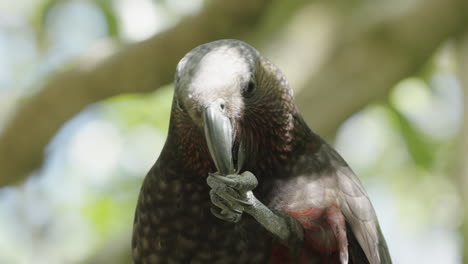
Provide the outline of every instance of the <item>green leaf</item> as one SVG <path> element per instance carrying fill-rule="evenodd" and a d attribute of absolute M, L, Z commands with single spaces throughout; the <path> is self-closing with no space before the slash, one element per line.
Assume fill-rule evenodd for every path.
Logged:
<path fill-rule="evenodd" d="M 159 129 L 164 132 L 167 132 L 169 122 L 173 93 L 173 89 L 172 85 L 159 88 L 156 92 L 149 94 L 127 94 L 114 97 L 105 101 L 105 113 L 113 120 L 125 128 L 130 128 L 143 123 L 147 123 Z"/>
<path fill-rule="evenodd" d="M 392 119 L 394 120 L 395 124 L 399 129 L 401 133 L 402 137 L 406 144 L 409 153 L 413 159 L 416 165 L 424 168 L 429 169 L 433 163 L 435 158 L 436 149 L 436 145 L 424 134 L 419 131 L 410 120 L 399 111 L 394 105 L 390 103 L 387 108 Z"/>

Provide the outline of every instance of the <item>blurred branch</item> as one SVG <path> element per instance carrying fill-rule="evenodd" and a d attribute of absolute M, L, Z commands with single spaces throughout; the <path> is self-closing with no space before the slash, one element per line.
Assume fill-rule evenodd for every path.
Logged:
<path fill-rule="evenodd" d="M 460 33 L 466 26 L 466 15 L 468 11 L 464 0 L 425 0 L 415 1 L 412 7 L 398 16 L 389 17 L 360 31 L 349 26 L 349 21 L 343 20 L 343 28 L 336 45 L 330 56 L 321 69 L 309 79 L 306 86 L 297 97 L 299 107 L 305 115 L 306 120 L 315 131 L 327 138 L 332 138 L 339 125 L 352 114 L 361 109 L 370 102 L 384 98 L 396 82 L 415 73 L 428 59 L 443 41 Z"/>
<path fill-rule="evenodd" d="M 172 81 L 176 62 L 190 49 L 200 44 L 220 38 L 241 38 L 248 35 L 255 40 L 254 31 L 268 10 L 275 10 L 278 5 L 273 5 L 267 0 L 252 1 L 242 0 L 240 1 L 209 1 L 203 11 L 198 15 L 184 20 L 173 28 L 146 41 L 130 45 L 114 55 L 93 65 L 84 65 L 56 75 L 48 81 L 38 93 L 22 102 L 0 135 L 0 186 L 10 184 L 25 178 L 33 169 L 38 168 L 43 159 L 44 148 L 57 131 L 63 124 L 86 106 L 90 104 L 121 93 L 148 92 Z M 462 0 L 421 0 L 416 2 L 412 8 L 401 16 L 386 19 L 372 26 L 360 31 L 344 27 L 326 63 L 308 82 L 307 89 L 303 89 L 298 98 L 299 105 L 309 123 L 318 133 L 330 138 L 340 123 L 353 113 L 372 101 L 386 95 L 395 82 L 415 72 L 433 52 L 442 41 L 457 34 L 463 26 L 462 19 L 464 9 Z M 307 1 L 297 0 L 292 2 L 295 7 L 288 8 L 288 12 L 292 12 Z M 265 24 L 259 27 L 271 32 L 271 19 L 266 18 Z M 343 19 L 343 27 L 349 22 Z"/>
<path fill-rule="evenodd" d="M 270 4 L 270 0 L 240 0 L 238 1 L 208 1 L 206 7 L 196 16 L 187 18 L 174 27 L 145 41 L 130 45 L 114 55 L 94 65 L 84 65 L 56 75 L 50 79 L 38 93 L 24 100 L 7 123 L 0 137 L 0 162 L 2 169 L 0 173 L 0 186 L 14 183 L 25 178 L 33 169 L 38 168 L 43 160 L 44 148 L 60 127 L 68 120 L 88 105 L 111 96 L 124 93 L 153 91 L 159 87 L 172 81 L 175 67 L 177 62 L 184 54 L 197 45 L 220 38 L 240 38 L 252 31 L 255 26 L 260 20 L 265 9 Z"/>
<path fill-rule="evenodd" d="M 463 220 L 461 228 L 461 232 L 463 237 L 463 246 L 462 250 L 463 258 L 463 263 L 468 263 L 468 209 L 465 204 L 468 200 L 468 165 L 467 161 L 468 157 L 468 32 L 467 32 L 459 42 L 458 59 L 459 57 L 459 75 L 464 91 L 464 103 L 463 126 L 460 135 L 460 142 L 458 152 L 457 168 L 458 170 L 456 179 L 462 201 L 460 202 Z"/>

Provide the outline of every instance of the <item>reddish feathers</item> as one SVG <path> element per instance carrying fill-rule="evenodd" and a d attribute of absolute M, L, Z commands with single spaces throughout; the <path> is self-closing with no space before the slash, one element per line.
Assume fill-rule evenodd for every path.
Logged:
<path fill-rule="evenodd" d="M 347 250 L 348 242 L 346 236 L 346 225 L 344 216 L 336 205 L 324 208 L 311 208 L 301 211 L 286 211 L 291 215 L 300 223 L 304 230 L 304 249 L 299 254 L 297 262 L 293 262 L 289 251 L 286 247 L 279 245 L 273 249 L 270 261 L 271 264 L 308 263 L 318 257 L 315 256 L 320 256 L 320 263 L 331 264 L 340 263 L 340 253 L 345 253 L 347 256 Z"/>

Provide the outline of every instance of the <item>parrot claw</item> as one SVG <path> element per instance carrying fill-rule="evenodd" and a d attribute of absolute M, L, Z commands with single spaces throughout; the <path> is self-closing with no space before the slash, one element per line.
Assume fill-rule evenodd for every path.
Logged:
<path fill-rule="evenodd" d="M 222 176 L 215 174 L 210 173 L 209 175 L 214 178 L 220 182 L 224 183 L 229 186 L 233 186 L 236 185 L 237 182 L 232 179 L 229 178 L 225 176 Z"/>
<path fill-rule="evenodd" d="M 223 212 L 219 213 L 213 208 L 210 208 L 211 213 L 216 217 L 222 220 L 235 223 L 239 222 L 241 218 L 241 214 L 237 215 L 233 215 L 229 216 L 229 214 Z"/>
<path fill-rule="evenodd" d="M 229 202 L 234 203 L 232 202 L 236 202 L 244 206 L 252 206 L 253 204 L 253 203 L 247 200 L 241 199 L 234 196 L 241 196 L 238 194 L 232 194 L 232 192 L 236 192 L 235 191 L 231 189 L 227 189 L 223 191 L 222 190 L 220 191 L 219 192 L 220 195 Z"/>
<path fill-rule="evenodd" d="M 252 206 L 253 204 L 253 203 L 249 201 L 236 198 L 231 196 L 229 199 L 237 202 L 242 205 L 247 206 Z"/>
<path fill-rule="evenodd" d="M 228 212 L 229 213 L 242 214 L 243 210 L 244 209 L 240 206 L 234 204 L 220 196 L 215 190 L 211 190 L 210 192 L 210 196 L 212 203 L 224 211 Z"/>
<path fill-rule="evenodd" d="M 247 193 L 257 186 L 258 183 L 256 178 L 251 172 L 245 172 L 240 175 L 232 174 L 226 176 L 222 176 L 216 173 L 209 173 L 207 180 L 208 185 L 212 188 L 210 192 L 210 197 L 213 204 L 221 209 L 221 213 L 212 210 L 212 213 L 217 217 L 223 220 L 233 222 L 238 222 L 246 207 L 250 207 L 254 205 L 249 199 Z"/>
<path fill-rule="evenodd" d="M 246 171 L 239 175 L 237 174 L 231 174 L 224 176 L 220 175 L 216 173 L 209 173 L 209 176 L 216 180 L 218 183 L 222 183 L 228 186 L 238 190 L 242 192 L 250 191 L 254 189 L 255 189 L 258 184 L 258 182 L 255 176 L 250 172 Z"/>

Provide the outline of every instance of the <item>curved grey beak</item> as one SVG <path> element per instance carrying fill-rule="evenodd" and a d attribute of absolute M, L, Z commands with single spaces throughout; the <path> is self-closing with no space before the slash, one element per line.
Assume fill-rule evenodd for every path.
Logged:
<path fill-rule="evenodd" d="M 223 99 L 219 99 L 214 102 L 204 109 L 203 118 L 205 135 L 209 151 L 217 169 L 221 175 L 226 175 L 235 173 L 232 155 L 233 139 L 233 130 L 231 120 L 224 114 L 225 104 Z"/>

